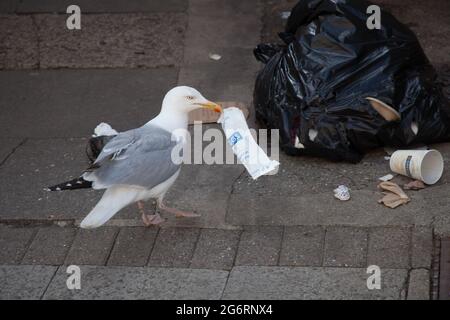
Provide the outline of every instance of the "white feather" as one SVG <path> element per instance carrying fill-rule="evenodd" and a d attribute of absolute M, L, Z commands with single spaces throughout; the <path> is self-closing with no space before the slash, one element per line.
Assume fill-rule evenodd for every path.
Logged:
<path fill-rule="evenodd" d="M 106 222 L 120 210 L 129 204 L 135 201 L 135 199 L 139 193 L 138 189 L 116 186 L 110 188 L 105 191 L 101 199 L 91 211 L 83 220 L 80 225 L 81 228 L 89 229 L 98 227 L 102 225 Z"/>
<path fill-rule="evenodd" d="M 103 122 L 99 124 L 98 124 L 94 130 L 94 132 L 93 137 L 102 136 L 109 136 L 116 135 L 119 133 L 108 124 Z"/>
<path fill-rule="evenodd" d="M 162 199 L 165 194 L 176 180 L 181 170 L 179 170 L 167 180 L 156 186 L 150 190 L 138 187 L 126 186 L 116 186 L 106 189 L 101 199 L 91 211 L 83 220 L 80 224 L 80 228 L 90 229 L 99 227 L 105 223 L 116 214 L 119 210 L 132 203 L 139 201 L 144 201 L 153 198 L 158 198 Z"/>

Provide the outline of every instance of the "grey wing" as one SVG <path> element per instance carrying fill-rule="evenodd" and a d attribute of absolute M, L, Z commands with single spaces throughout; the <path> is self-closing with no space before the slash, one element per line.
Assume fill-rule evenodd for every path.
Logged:
<path fill-rule="evenodd" d="M 93 181 L 93 188 L 107 188 L 113 185 L 131 185 L 144 187 L 149 189 L 163 182 L 176 173 L 181 164 L 172 162 L 172 151 L 178 145 L 177 141 L 172 140 L 171 133 L 158 127 L 147 126 L 121 133 L 107 143 L 93 165 L 83 176 L 87 181 Z"/>

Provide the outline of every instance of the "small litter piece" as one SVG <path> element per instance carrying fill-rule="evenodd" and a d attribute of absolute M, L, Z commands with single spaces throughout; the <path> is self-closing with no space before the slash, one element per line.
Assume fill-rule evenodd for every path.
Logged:
<path fill-rule="evenodd" d="M 384 159 L 385 160 L 389 161 L 391 157 L 389 156 L 385 156 Z"/>
<path fill-rule="evenodd" d="M 386 174 L 388 175 L 383 176 L 377 179 L 384 182 L 392 180 L 394 177 L 394 175 L 390 174 Z"/>
<path fill-rule="evenodd" d="M 377 187 L 385 192 L 383 192 L 384 196 L 377 203 L 382 203 L 386 206 L 392 209 L 407 203 L 411 200 L 401 188 L 400 186 L 390 181 L 382 182 Z"/>
<path fill-rule="evenodd" d="M 372 107 L 387 121 L 397 121 L 401 119 L 401 117 L 400 113 L 390 106 L 383 102 L 375 98 L 371 97 L 366 97 L 367 100 L 369 100 Z"/>
<path fill-rule="evenodd" d="M 213 53 L 209 53 L 209 58 L 216 61 L 220 60 L 222 57 L 221 55 Z"/>
<path fill-rule="evenodd" d="M 411 125 L 411 129 L 414 134 L 417 135 L 418 131 L 418 126 L 416 122 L 412 122 Z"/>
<path fill-rule="evenodd" d="M 318 131 L 314 129 L 309 129 L 308 133 L 310 141 L 312 141 L 313 142 L 317 136 L 318 135 Z"/>
<path fill-rule="evenodd" d="M 284 11 L 280 13 L 280 15 L 283 20 L 287 20 L 289 17 L 291 13 L 290 11 Z"/>
<path fill-rule="evenodd" d="M 347 201 L 350 199 L 350 195 L 349 188 L 344 185 L 340 185 L 335 189 L 334 190 L 334 197 L 342 201 Z"/>
<path fill-rule="evenodd" d="M 418 190 L 423 189 L 425 188 L 425 184 L 421 181 L 419 180 L 415 180 L 403 185 L 403 188 L 406 190 Z"/>
<path fill-rule="evenodd" d="M 295 138 L 295 145 L 294 143 L 295 148 L 300 149 L 306 148 L 305 147 L 300 141 L 297 135 Z"/>

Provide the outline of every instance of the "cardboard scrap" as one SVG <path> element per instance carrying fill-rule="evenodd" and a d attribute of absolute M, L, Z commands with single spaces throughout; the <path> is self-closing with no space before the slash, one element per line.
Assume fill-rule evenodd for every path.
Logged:
<path fill-rule="evenodd" d="M 381 203 L 390 208 L 394 208 L 407 203 L 411 200 L 401 188 L 400 186 L 395 183 L 388 181 L 384 181 L 386 182 L 381 182 L 377 187 L 385 192 L 383 192 L 384 196 L 377 202 Z"/>
<path fill-rule="evenodd" d="M 425 188 L 425 184 L 421 181 L 419 180 L 413 180 L 415 181 L 411 181 L 408 183 L 403 185 L 403 188 L 406 190 L 418 190 L 423 189 Z"/>

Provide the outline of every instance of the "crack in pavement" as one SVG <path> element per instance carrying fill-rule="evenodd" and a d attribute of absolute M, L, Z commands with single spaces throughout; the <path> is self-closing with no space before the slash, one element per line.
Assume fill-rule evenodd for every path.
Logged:
<path fill-rule="evenodd" d="M 0 162 L 0 167 L 2 167 L 11 156 L 15 153 L 17 149 L 24 145 L 28 140 L 28 138 L 24 138 L 19 144 L 12 148 L 11 152 Z"/>

